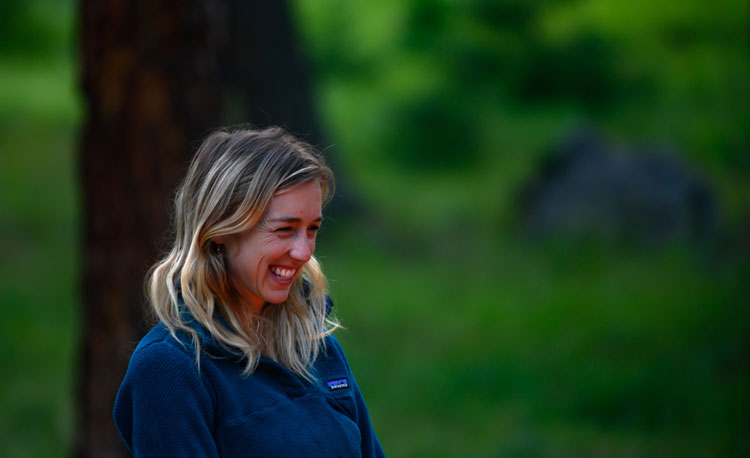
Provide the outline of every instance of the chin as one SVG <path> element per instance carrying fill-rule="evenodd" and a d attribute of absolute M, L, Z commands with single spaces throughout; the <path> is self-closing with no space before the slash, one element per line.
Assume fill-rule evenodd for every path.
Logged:
<path fill-rule="evenodd" d="M 282 295 L 280 294 L 275 294 L 268 296 L 265 298 L 265 302 L 269 303 L 270 304 L 279 304 L 284 302 L 288 299 L 289 295 L 289 291 L 287 293 Z"/>

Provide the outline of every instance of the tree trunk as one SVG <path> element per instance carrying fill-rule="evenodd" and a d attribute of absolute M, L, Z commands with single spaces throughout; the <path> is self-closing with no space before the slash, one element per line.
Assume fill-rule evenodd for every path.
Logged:
<path fill-rule="evenodd" d="M 143 281 L 149 267 L 156 261 L 169 222 L 171 195 L 200 139 L 223 122 L 250 122 L 258 126 L 279 124 L 317 146 L 324 146 L 318 118 L 315 114 L 306 65 L 296 45 L 288 4 L 284 1 L 204 0 L 120 1 L 79 0 L 82 84 L 86 113 L 81 141 L 81 179 L 83 184 L 84 244 L 82 291 L 84 304 L 83 332 L 78 401 L 79 422 L 75 446 L 77 456 L 114 457 L 129 455 L 111 421 L 114 399 L 135 345 L 153 323 L 147 318 Z"/>
<path fill-rule="evenodd" d="M 168 227 L 170 195 L 180 174 L 184 169 L 197 139 L 219 124 L 220 116 L 220 92 L 217 55 L 224 38 L 216 33 L 227 29 L 221 24 L 225 17 L 220 3 L 208 0 L 122 1 L 81 0 L 79 5 L 80 47 L 85 114 L 81 143 L 81 179 L 83 186 L 83 223 L 84 245 L 82 289 L 84 305 L 82 351 L 78 399 L 79 422 L 75 446 L 77 456 L 109 457 L 129 456 L 114 427 L 111 414 L 117 388 L 125 372 L 130 353 L 149 325 L 145 317 L 143 282 L 147 269 L 157 258 L 157 243 Z"/>

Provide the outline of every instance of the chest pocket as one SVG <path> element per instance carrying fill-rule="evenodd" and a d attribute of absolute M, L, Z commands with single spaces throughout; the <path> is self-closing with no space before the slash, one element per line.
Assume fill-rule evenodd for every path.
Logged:
<path fill-rule="evenodd" d="M 347 367 L 344 359 L 338 347 L 331 342 L 328 346 L 325 354 L 321 355 L 315 365 L 315 372 L 318 387 L 324 394 L 326 400 L 333 409 L 349 418 L 353 422 L 357 423 L 357 411 L 353 393 L 353 381 Z"/>
<path fill-rule="evenodd" d="M 354 422 L 357 423 L 357 412 L 352 389 L 349 378 L 345 377 L 335 377 L 329 380 L 320 382 L 323 390 L 326 392 L 326 398 L 329 404 L 333 409 L 346 416 Z"/>

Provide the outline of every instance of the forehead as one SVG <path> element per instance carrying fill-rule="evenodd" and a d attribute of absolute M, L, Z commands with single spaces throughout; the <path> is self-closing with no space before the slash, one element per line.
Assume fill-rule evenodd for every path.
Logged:
<path fill-rule="evenodd" d="M 279 216 L 316 218 L 320 216 L 322 204 L 322 190 L 319 181 L 315 180 L 294 185 L 288 188 L 283 189 L 275 193 L 272 198 L 267 211 L 268 217 Z"/>

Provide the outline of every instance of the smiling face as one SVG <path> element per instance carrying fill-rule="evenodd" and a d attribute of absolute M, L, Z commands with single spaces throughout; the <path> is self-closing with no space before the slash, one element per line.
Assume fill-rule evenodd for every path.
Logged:
<path fill-rule="evenodd" d="M 214 243 L 225 244 L 225 254 L 229 275 L 233 285 L 247 300 L 254 312 L 259 313 L 265 303 L 277 304 L 286 301 L 293 282 L 300 273 L 302 267 L 311 257 L 314 252 L 317 232 L 321 223 L 322 190 L 319 181 L 310 181 L 293 186 L 274 194 L 262 220 L 252 228 L 236 235 L 214 238 Z"/>

